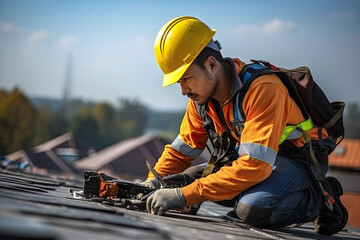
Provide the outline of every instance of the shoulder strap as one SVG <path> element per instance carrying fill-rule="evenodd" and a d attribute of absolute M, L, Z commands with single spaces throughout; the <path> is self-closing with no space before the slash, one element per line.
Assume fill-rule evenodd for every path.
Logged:
<path fill-rule="evenodd" d="M 239 93 L 239 107 L 241 116 L 245 121 L 246 117 L 242 108 L 245 95 L 253 81 L 262 75 L 273 74 L 273 73 L 277 75 L 288 90 L 290 95 L 294 100 L 299 107 L 305 119 L 307 119 L 310 117 L 300 96 L 294 83 L 287 74 L 283 72 L 275 66 L 266 61 L 258 60 L 250 60 L 254 62 L 253 63 L 245 65 L 239 74 L 239 76 L 243 84 L 243 86 Z"/>

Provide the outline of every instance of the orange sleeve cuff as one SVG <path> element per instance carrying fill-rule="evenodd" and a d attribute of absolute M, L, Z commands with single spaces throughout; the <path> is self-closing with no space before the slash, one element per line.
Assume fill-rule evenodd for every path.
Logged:
<path fill-rule="evenodd" d="M 182 188 L 181 189 L 186 201 L 187 206 L 191 206 L 195 203 L 201 202 L 208 200 L 215 202 L 218 201 L 232 199 L 242 192 L 264 180 L 272 173 L 272 166 L 265 162 L 245 157 L 243 157 L 234 161 L 232 166 L 225 166 L 219 170 L 219 171 L 204 178 L 196 179 L 193 183 Z"/>
<path fill-rule="evenodd" d="M 183 193 L 186 200 L 186 206 L 190 206 L 196 203 L 205 201 L 206 199 L 202 197 L 197 189 L 198 189 L 199 180 L 196 179 L 193 183 L 181 188 L 182 193 Z"/>

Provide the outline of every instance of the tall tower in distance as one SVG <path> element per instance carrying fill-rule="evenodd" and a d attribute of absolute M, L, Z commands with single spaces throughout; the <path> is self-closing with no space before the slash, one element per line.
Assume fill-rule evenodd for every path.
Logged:
<path fill-rule="evenodd" d="M 72 75 L 72 54 L 70 53 L 68 53 L 66 63 L 64 81 L 63 91 L 62 108 L 62 112 L 66 118 L 70 116 L 70 105 L 72 90 L 72 80 L 73 82 Z"/>

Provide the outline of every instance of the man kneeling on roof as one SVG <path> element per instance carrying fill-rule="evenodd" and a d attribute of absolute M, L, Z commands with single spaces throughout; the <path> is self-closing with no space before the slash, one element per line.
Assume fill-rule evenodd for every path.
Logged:
<path fill-rule="evenodd" d="M 323 185 L 325 190 L 335 201 L 332 206 L 332 211 L 322 204 L 318 192 L 314 187 L 303 159 L 304 134 L 294 139 L 287 139 L 279 146 L 279 140 L 285 127 L 289 124 L 295 125 L 305 120 L 301 111 L 289 94 L 286 88 L 275 74 L 269 74 L 258 77 L 249 87 L 242 102 L 237 101 L 238 97 L 243 85 L 239 75 L 246 63 L 237 58 L 223 58 L 220 52 L 221 47 L 219 42 L 212 40 L 216 31 L 194 17 L 185 16 L 172 19 L 161 28 L 156 38 L 154 47 L 157 61 L 163 73 L 163 87 L 176 83 L 180 84 L 182 95 L 187 96 L 189 100 L 178 136 L 171 145 L 166 146 L 155 167 L 156 172 L 162 177 L 182 173 L 184 178 L 193 179 L 192 183 L 180 188 L 160 188 L 159 182 L 151 172 L 143 185 L 158 189 L 147 200 L 147 209 L 151 214 L 163 215 L 168 209 L 181 209 L 207 200 L 234 207 L 235 215 L 244 223 L 263 228 L 281 228 L 289 225 L 314 221 L 317 233 L 330 235 L 339 231 L 347 224 L 347 211 L 338 198 L 342 193 L 341 185 L 335 178 L 327 177 Z M 191 162 L 205 149 L 208 139 L 213 143 L 214 151 L 208 164 L 191 167 Z M 305 132 L 311 139 L 315 154 L 318 148 L 318 131 L 315 127 Z M 328 147 L 327 152 L 333 151 L 334 143 L 324 129 L 321 136 Z M 328 166 L 327 154 L 322 154 L 323 158 L 318 160 L 325 176 Z M 240 107 L 246 117 L 245 121 L 240 118 Z"/>

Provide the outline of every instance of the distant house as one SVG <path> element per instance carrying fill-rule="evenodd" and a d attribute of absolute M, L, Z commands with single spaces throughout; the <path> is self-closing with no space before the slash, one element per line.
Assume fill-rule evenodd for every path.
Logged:
<path fill-rule="evenodd" d="M 74 167 L 73 163 L 78 159 L 86 157 L 92 149 L 74 137 L 72 133 L 67 133 L 65 134 L 39 145 L 28 151 L 21 150 L 13 153 L 6 156 L 6 158 L 12 161 L 21 162 L 28 162 L 32 172 L 52 172 L 64 175 L 65 176 L 71 176 L 78 175 L 81 173 Z"/>
<path fill-rule="evenodd" d="M 125 140 L 105 148 L 96 153 L 90 148 L 74 137 L 72 133 L 67 133 L 35 147 L 29 151 L 20 150 L 4 157 L 15 162 L 29 162 L 28 171 L 45 173 L 50 172 L 60 174 L 64 176 L 71 177 L 82 175 L 85 170 L 100 170 L 109 175 L 114 177 L 127 179 L 131 180 L 135 178 L 140 178 L 144 179 L 147 175 L 149 171 L 146 166 L 145 161 L 146 159 L 154 166 L 156 162 L 163 152 L 165 145 L 171 142 L 163 138 L 151 135 L 146 135 L 135 138 Z M 194 164 L 202 163 L 208 161 L 209 155 L 205 150 L 204 153 L 194 161 Z"/>
<path fill-rule="evenodd" d="M 360 205 L 359 207 L 360 199 L 360 140 L 354 139 L 344 139 L 330 155 L 329 158 L 329 170 L 328 175 L 336 177 L 341 183 L 345 194 L 341 198 L 341 200 L 348 210 L 349 212 L 349 221 L 347 225 L 360 228 Z"/>
<path fill-rule="evenodd" d="M 161 155 L 166 144 L 170 142 L 157 136 L 149 135 L 145 135 L 140 137 L 126 140 L 105 148 L 98 152 L 76 162 L 75 163 L 75 168 L 86 170 L 100 170 L 109 175 L 119 178 L 132 179 L 136 178 L 145 179 L 149 171 L 144 161 L 147 160 L 154 166 L 156 162 Z M 207 161 L 207 155 L 205 153 L 196 159 L 194 163 L 199 163 Z"/>

